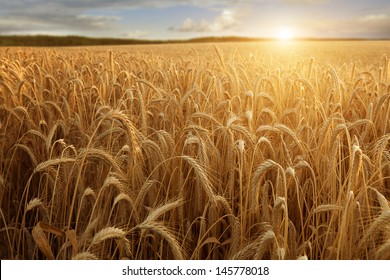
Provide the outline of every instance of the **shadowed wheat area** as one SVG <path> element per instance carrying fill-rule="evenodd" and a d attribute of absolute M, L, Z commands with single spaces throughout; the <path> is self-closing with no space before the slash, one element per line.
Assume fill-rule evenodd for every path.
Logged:
<path fill-rule="evenodd" d="M 390 259 L 390 116 L 390 42 L 300 42 L 278 43 L 264 43 L 171 45 L 100 48 L 0 48 L 0 259 L 337 259 Z"/>

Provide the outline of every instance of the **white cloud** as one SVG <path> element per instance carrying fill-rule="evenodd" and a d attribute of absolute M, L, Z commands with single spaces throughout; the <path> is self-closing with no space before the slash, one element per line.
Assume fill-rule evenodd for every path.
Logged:
<path fill-rule="evenodd" d="M 190 18 L 185 19 L 181 25 L 181 26 L 177 28 L 171 27 L 170 30 L 174 30 L 184 32 L 215 32 L 235 29 L 240 23 L 240 16 L 235 12 L 231 10 L 226 10 L 221 11 L 223 12 L 218 16 L 211 22 L 207 21 L 203 19 L 199 21 L 196 21 Z"/>
<path fill-rule="evenodd" d="M 216 18 L 214 23 L 212 27 L 212 29 L 219 30 L 223 30 L 231 28 L 236 26 L 239 22 L 238 15 L 234 12 L 230 10 L 224 10 L 221 15 Z"/>
<path fill-rule="evenodd" d="M 194 25 L 196 25 L 191 18 L 188 18 L 184 20 L 182 24 L 178 29 L 179 31 L 186 32 L 194 31 L 197 27 Z"/>
<path fill-rule="evenodd" d="M 125 38 L 129 38 L 136 39 L 143 38 L 147 37 L 150 33 L 149 31 L 136 30 L 134 31 L 127 32 L 120 34 Z"/>
<path fill-rule="evenodd" d="M 81 14 L 76 16 L 76 19 L 80 20 L 103 21 L 109 21 L 113 20 L 116 21 L 121 19 L 121 17 L 117 16 L 100 16 L 102 15 L 97 16 L 93 15 Z"/>
<path fill-rule="evenodd" d="M 370 14 L 372 15 L 367 15 L 361 18 L 360 20 L 365 22 L 369 22 L 382 21 L 387 20 L 390 18 L 387 15 L 383 14 Z"/>
<path fill-rule="evenodd" d="M 110 24 L 111 22 L 118 21 L 122 18 L 121 17 L 115 16 L 97 16 L 93 15 L 81 14 L 82 15 L 78 15 L 74 18 L 80 23 L 78 24 L 86 24 L 92 26 L 90 27 L 103 28 Z"/>

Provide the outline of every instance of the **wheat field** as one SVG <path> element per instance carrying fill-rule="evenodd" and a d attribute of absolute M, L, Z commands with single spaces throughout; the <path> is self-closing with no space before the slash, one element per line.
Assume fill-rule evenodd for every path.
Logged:
<path fill-rule="evenodd" d="M 261 43 L 172 45 L 74 48 L 0 48 L 0 259 L 188 259 L 192 260 L 241 259 L 390 259 L 390 42 L 265 42 Z"/>

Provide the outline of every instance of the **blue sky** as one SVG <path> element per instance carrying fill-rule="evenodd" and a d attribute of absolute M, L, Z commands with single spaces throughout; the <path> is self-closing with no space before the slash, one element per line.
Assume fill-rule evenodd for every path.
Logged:
<path fill-rule="evenodd" d="M 145 0 L 54 0 L 50 1 L 36 0 L 0 0 L 0 35 L 19 34 L 79 35 L 94 37 L 105 37 L 159 39 L 182 39 L 209 36 L 224 36 L 235 35 L 255 37 L 277 37 L 283 34 L 294 37 L 319 37 L 346 38 L 351 37 L 378 38 L 390 38 L 390 0 L 384 0 L 200 0 Z"/>

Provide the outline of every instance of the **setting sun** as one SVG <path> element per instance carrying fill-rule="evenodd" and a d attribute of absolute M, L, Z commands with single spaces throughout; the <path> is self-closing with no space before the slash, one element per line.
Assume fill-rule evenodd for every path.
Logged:
<path fill-rule="evenodd" d="M 280 40 L 289 40 L 293 38 L 294 36 L 293 32 L 289 29 L 285 28 L 281 29 L 280 29 L 278 33 L 277 38 Z"/>

